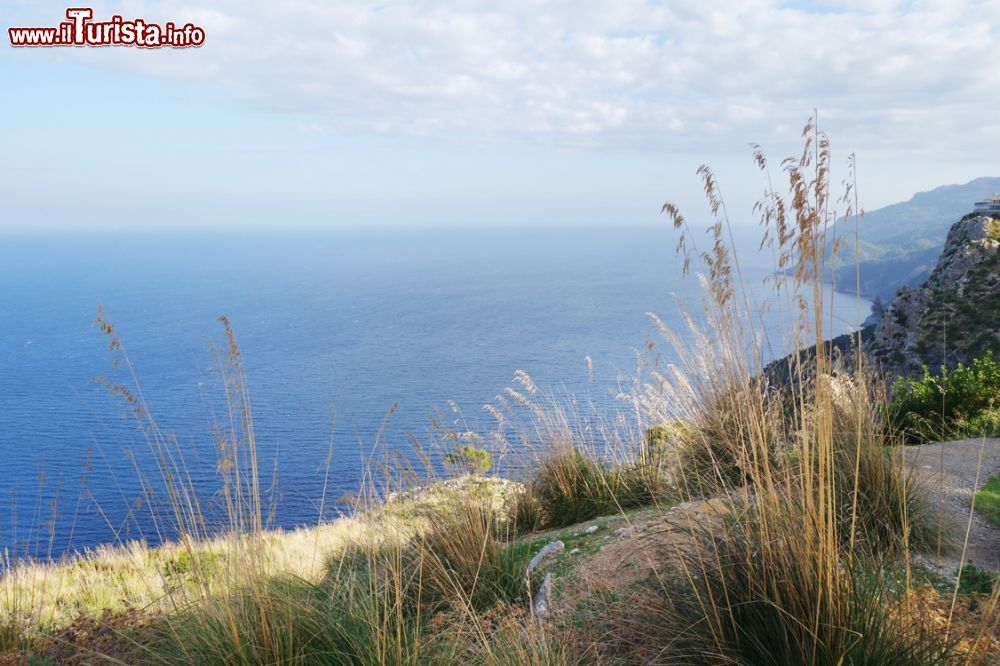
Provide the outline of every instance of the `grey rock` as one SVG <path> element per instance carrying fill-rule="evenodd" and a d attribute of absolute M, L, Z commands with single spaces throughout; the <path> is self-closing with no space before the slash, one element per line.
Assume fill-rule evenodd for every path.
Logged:
<path fill-rule="evenodd" d="M 536 594 L 532 604 L 533 616 L 538 620 L 544 620 L 550 615 L 549 601 L 552 590 L 554 577 L 551 572 L 545 575 L 538 591 Z"/>
<path fill-rule="evenodd" d="M 530 575 L 533 570 L 547 557 L 552 554 L 562 550 L 566 547 L 563 542 L 559 540 L 556 540 L 545 545 L 528 563 L 526 571 L 526 575 Z"/>
<path fill-rule="evenodd" d="M 955 304 L 966 300 L 974 308 L 985 305 L 984 299 L 997 298 L 993 283 L 1000 285 L 994 259 L 1000 249 L 1000 242 L 989 233 L 995 222 L 993 218 L 985 216 L 967 216 L 952 226 L 937 265 L 921 287 L 902 286 L 875 328 L 872 340 L 868 347 L 869 356 L 881 366 L 888 376 L 918 376 L 925 364 L 935 369 L 941 365 L 953 367 L 959 363 L 966 363 L 981 350 L 973 348 L 971 341 L 980 340 L 991 333 L 983 326 L 998 329 L 996 322 L 982 321 L 977 330 L 968 330 L 955 319 Z M 993 330 L 993 344 L 1000 344 L 1000 331 Z"/>

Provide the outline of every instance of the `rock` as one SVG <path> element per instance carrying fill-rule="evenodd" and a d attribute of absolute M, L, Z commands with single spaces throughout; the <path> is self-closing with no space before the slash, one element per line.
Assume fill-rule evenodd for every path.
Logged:
<path fill-rule="evenodd" d="M 900 288 L 884 315 L 875 327 L 873 338 L 867 349 L 871 358 L 890 376 L 919 376 L 924 364 L 935 370 L 943 364 L 953 369 L 958 363 L 964 363 L 1000 345 L 1000 334 L 994 318 L 1000 306 L 1000 221 L 987 216 L 968 215 L 952 226 L 937 264 L 923 285 L 918 288 L 906 286 Z"/>
<path fill-rule="evenodd" d="M 559 540 L 546 544 L 528 563 L 526 571 L 526 576 L 531 574 L 532 571 L 549 555 L 562 550 L 566 547 L 563 542 Z"/>
<path fill-rule="evenodd" d="M 550 572 L 545 575 L 538 591 L 535 596 L 532 606 L 533 614 L 536 620 L 545 620 L 549 615 L 549 601 L 554 579 L 554 575 Z"/>
<path fill-rule="evenodd" d="M 588 527 L 584 530 L 585 535 L 586 534 L 592 534 L 596 532 L 599 528 L 599 526 L 595 524 Z"/>
<path fill-rule="evenodd" d="M 638 529 L 633 526 L 626 526 L 615 530 L 615 534 L 618 539 L 622 540 L 630 538 L 634 536 L 638 533 Z"/>

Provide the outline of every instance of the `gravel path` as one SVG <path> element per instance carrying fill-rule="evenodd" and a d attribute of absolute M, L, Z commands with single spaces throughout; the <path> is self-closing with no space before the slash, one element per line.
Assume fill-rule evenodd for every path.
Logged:
<path fill-rule="evenodd" d="M 958 566 L 969 520 L 971 503 L 974 493 L 992 476 L 1000 473 L 1000 439 L 971 439 L 909 447 L 905 452 L 907 464 L 924 487 L 933 506 L 941 507 L 946 525 L 950 526 L 959 551 L 948 556 L 922 558 L 922 563 L 933 565 L 938 569 L 954 571 Z M 973 512 L 971 526 L 964 560 L 978 567 L 1000 572 L 1000 527 L 990 524 L 977 512 Z"/>

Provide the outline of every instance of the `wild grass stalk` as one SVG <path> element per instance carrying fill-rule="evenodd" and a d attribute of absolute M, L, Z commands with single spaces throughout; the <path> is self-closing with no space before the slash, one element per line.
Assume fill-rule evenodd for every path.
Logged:
<path fill-rule="evenodd" d="M 697 247 L 690 226 L 674 205 L 663 206 L 678 231 L 685 270 L 699 269 L 704 295 L 699 314 L 684 313 L 688 331 L 679 334 L 656 322 L 676 351 L 677 365 L 650 368 L 619 394 L 625 407 L 612 416 L 579 413 L 580 405 L 546 396 L 524 371 L 488 409 L 498 426 L 486 436 L 452 425 L 457 419 L 434 419 L 435 452 L 413 437 L 410 456 L 389 449 L 381 431 L 365 457 L 355 517 L 280 537 L 269 531 L 275 505 L 263 487 L 248 382 L 234 328 L 222 317 L 225 345 L 219 355 L 226 407 L 217 439 L 223 526 L 209 517 L 180 444 L 153 418 L 121 340 L 103 310 L 96 321 L 130 382 L 104 385 L 126 403 L 148 447 L 154 466 L 136 471 L 151 492 L 144 506 L 164 547 L 104 549 L 61 565 L 8 562 L 0 588 L 8 622 L 0 621 L 0 651 L 28 649 L 39 632 L 71 623 L 77 611 L 108 608 L 123 614 L 142 609 L 149 624 L 120 633 L 115 660 L 172 664 L 571 664 L 613 657 L 629 663 L 742 664 L 929 664 L 984 661 L 997 629 L 998 586 L 982 600 L 975 627 L 957 618 L 957 584 L 941 626 L 922 610 L 908 555 L 938 541 L 926 504 L 893 448 L 900 442 L 887 419 L 886 388 L 857 349 L 847 358 L 823 342 L 829 334 L 826 247 L 835 219 L 830 142 L 810 120 L 801 154 L 780 163 L 788 194 L 776 192 L 763 150 L 753 154 L 769 185 L 755 209 L 776 262 L 773 291 L 794 322 L 787 340 L 768 340 L 758 324 L 761 317 L 734 250 L 732 226 L 717 180 L 709 167 L 699 169 L 712 218 L 707 251 Z M 539 544 L 521 531 L 568 526 L 638 507 L 661 508 L 684 537 L 662 546 L 663 569 L 636 589 L 628 615 L 603 618 L 616 650 L 602 654 L 607 639 L 542 622 L 532 613 L 533 582 L 524 569 Z M 849 218 L 859 211 L 851 158 L 843 202 Z M 788 349 L 787 373 L 770 372 L 765 361 L 779 349 Z M 519 477 L 513 484 L 484 479 L 490 467 Z M 454 484 L 440 483 L 449 466 L 464 475 Z M 80 608 L 65 609 L 64 596 L 80 602 Z"/>
<path fill-rule="evenodd" d="M 656 377 L 635 400 L 656 413 L 685 421 L 687 427 L 677 441 L 679 486 L 690 498 L 718 495 L 729 497 L 729 507 L 713 527 L 690 523 L 691 542 L 673 557 L 682 573 L 666 578 L 662 595 L 648 609 L 650 644 L 643 646 L 643 655 L 658 644 L 654 663 L 838 664 L 851 663 L 945 663 L 954 656 L 950 642 L 905 609 L 906 594 L 887 584 L 880 572 L 889 564 L 908 570 L 908 552 L 934 544 L 932 523 L 900 458 L 886 453 L 898 441 L 887 435 L 884 385 L 864 366 L 860 352 L 847 364 L 827 345 L 825 268 L 828 231 L 836 216 L 832 209 L 830 144 L 813 120 L 803 130 L 804 148 L 800 156 L 782 161 L 781 169 L 789 184 L 786 198 L 769 186 L 755 208 L 777 257 L 776 292 L 796 314 L 792 336 L 783 346 L 762 339 L 755 331 L 755 313 L 743 293 L 728 233 L 729 224 L 714 176 L 706 166 L 699 170 L 715 224 L 710 228 L 711 250 L 702 253 L 691 243 L 689 226 L 674 205 L 663 206 L 680 233 L 685 266 L 697 265 L 705 272 L 704 327 L 691 326 L 695 347 L 686 349 L 684 367 Z M 763 349 L 789 348 L 789 372 L 785 382 L 763 370 Z M 754 161 L 768 174 L 767 157 L 757 148 Z M 858 210 L 848 188 L 849 212 Z"/>

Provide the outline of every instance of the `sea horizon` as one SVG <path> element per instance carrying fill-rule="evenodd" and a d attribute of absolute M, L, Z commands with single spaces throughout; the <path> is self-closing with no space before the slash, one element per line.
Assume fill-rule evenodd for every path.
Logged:
<path fill-rule="evenodd" d="M 701 291 L 695 275 L 684 276 L 674 250 L 675 232 L 664 226 L 374 230 L 334 229 L 312 232 L 189 233 L 184 231 L 72 235 L 25 234 L 0 246 L 0 277 L 10 286 L 1 297 L 8 321 L 0 336 L 7 361 L 0 397 L 0 444 L 17 454 L 0 460 L 0 471 L 9 481 L 0 547 L 29 556 L 58 556 L 79 549 L 136 538 L 155 543 L 174 534 L 156 530 L 150 517 L 135 509 L 150 454 L 126 407 L 93 378 L 129 384 L 106 339 L 93 325 L 99 303 L 125 347 L 153 416 L 187 453 L 194 484 L 210 499 L 219 489 L 213 431 L 225 409 L 217 353 L 226 346 L 217 317 L 227 315 L 242 350 L 265 485 L 276 478 L 275 527 L 289 528 L 329 518 L 350 507 L 337 500 L 359 489 L 365 455 L 376 443 L 411 454 L 410 433 L 422 441 L 433 439 L 431 417 L 453 422 L 448 426 L 487 433 L 492 420 L 482 407 L 495 401 L 519 369 L 527 372 L 542 391 L 606 414 L 624 406 L 614 397 L 633 377 L 648 342 L 659 337 L 646 312 L 657 313 L 669 326 L 683 331 L 677 299 L 696 312 Z M 869 301 L 845 295 L 834 300 L 835 334 L 848 331 L 857 312 L 866 317 Z M 741 266 L 754 285 L 772 273 L 769 256 L 751 251 Z M 329 446 L 334 450 L 323 516 L 319 510 Z M 778 335 L 780 312 L 771 313 L 770 335 Z M 669 363 L 671 353 L 661 339 L 656 350 Z M 57 529 L 51 542 L 46 527 L 54 512 Z"/>

